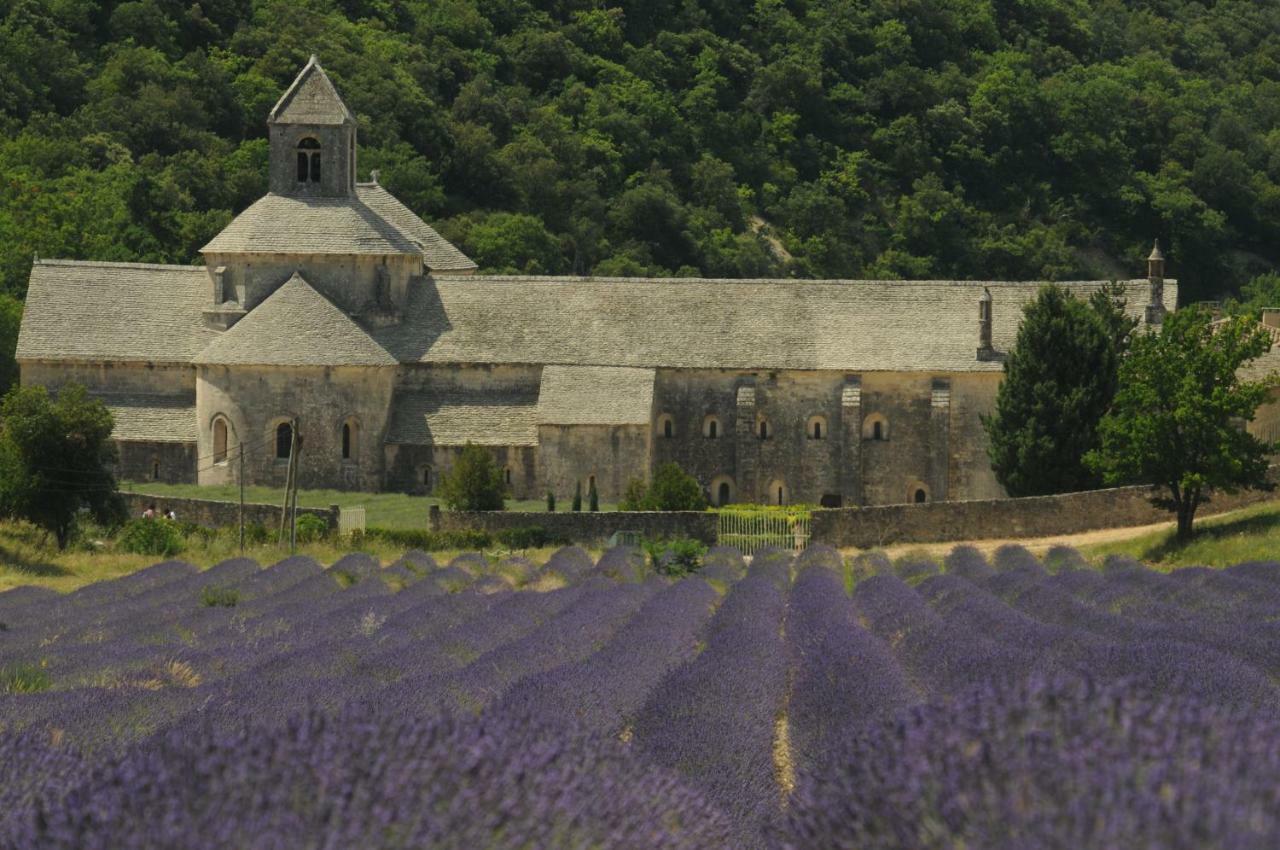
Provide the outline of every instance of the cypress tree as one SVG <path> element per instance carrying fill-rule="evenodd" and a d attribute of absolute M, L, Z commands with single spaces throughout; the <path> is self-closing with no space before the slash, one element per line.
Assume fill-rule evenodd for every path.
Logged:
<path fill-rule="evenodd" d="M 572 502 L 571 509 L 574 512 L 581 512 L 582 508 L 582 492 L 581 483 L 580 481 L 575 484 L 575 490 Z"/>
<path fill-rule="evenodd" d="M 599 512 L 599 500 L 598 493 L 594 479 L 590 483 L 588 495 L 588 508 L 590 512 Z"/>
<path fill-rule="evenodd" d="M 1100 304 L 1093 307 L 1051 284 L 1041 289 L 1036 299 L 1027 305 L 1015 344 L 1004 365 L 1004 378 L 998 390 L 994 415 L 982 419 L 990 441 L 989 454 L 996 477 L 1011 496 L 1043 495 L 1092 489 L 1101 485 L 1101 477 L 1084 464 L 1084 454 L 1099 447 L 1098 425 L 1109 408 L 1117 390 L 1119 359 L 1118 346 L 1124 344 L 1113 317 L 1100 315 Z"/>

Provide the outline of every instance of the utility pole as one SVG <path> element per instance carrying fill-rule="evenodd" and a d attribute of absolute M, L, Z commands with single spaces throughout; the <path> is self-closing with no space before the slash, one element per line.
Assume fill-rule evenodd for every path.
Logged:
<path fill-rule="evenodd" d="M 297 433 L 296 420 L 290 420 L 290 451 L 286 476 L 285 496 L 283 501 L 278 542 L 278 546 L 283 547 L 287 522 L 288 523 L 291 489 L 294 485 L 296 474 L 295 468 L 297 452 Z"/>
<path fill-rule="evenodd" d="M 299 489 L 297 467 L 295 466 L 292 501 L 292 512 L 290 527 L 290 553 L 295 555 L 296 549 L 296 533 L 297 511 L 298 489 Z M 297 432 L 297 424 L 295 419 L 294 428 L 294 450 L 297 455 L 300 455 L 302 440 L 300 436 Z"/>
<path fill-rule="evenodd" d="M 245 543 L 245 513 L 244 509 L 245 497 L 244 464 L 244 444 L 242 440 L 239 445 L 239 546 L 241 555 L 244 555 Z"/>

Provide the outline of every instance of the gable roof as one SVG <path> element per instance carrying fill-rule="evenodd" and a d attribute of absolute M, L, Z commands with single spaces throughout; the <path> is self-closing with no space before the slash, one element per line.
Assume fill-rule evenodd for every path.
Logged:
<path fill-rule="evenodd" d="M 283 195 L 268 193 L 238 215 L 201 250 L 206 253 L 271 253 L 362 255 L 421 254 L 427 270 L 465 272 L 476 268 L 476 264 L 378 184 L 357 184 L 355 197 L 315 197 Z"/>
<path fill-rule="evenodd" d="M 651 418 L 655 373 L 653 369 L 605 367 L 548 366 L 542 370 L 537 419 L 538 424 L 573 425 L 648 425 Z"/>
<path fill-rule="evenodd" d="M 463 272 L 477 269 L 475 263 L 378 183 L 357 183 L 356 190 L 358 199 L 381 218 L 395 227 L 421 249 L 426 269 L 444 272 Z"/>
<path fill-rule="evenodd" d="M 437 275 L 412 285 L 403 323 L 375 331 L 375 337 L 404 363 L 495 363 L 654 368 L 691 368 L 877 371 L 1000 372 L 1001 362 L 977 360 L 977 309 L 984 287 L 992 292 L 993 340 L 997 351 L 1007 351 L 1014 343 L 1023 308 L 1044 284 L 1038 282 L 741 280 L 451 276 Z M 1141 317 L 1148 292 L 1147 280 L 1127 281 L 1128 314 Z M 1083 298 L 1106 284 L 1094 281 L 1060 284 Z M 1177 283 L 1168 279 L 1163 290 L 1167 309 L 1176 306 Z"/>
<path fill-rule="evenodd" d="M 193 361 L 199 364 L 285 366 L 394 366 L 397 361 L 380 346 L 346 314 L 308 284 L 299 274 L 295 273 L 289 280 L 234 325 L 211 342 Z"/>
<path fill-rule="evenodd" d="M 132 441 L 195 443 L 197 438 L 197 415 L 194 395 L 167 395 L 110 393 L 104 394 L 94 393 L 95 397 L 101 399 L 113 417 L 112 437 L 117 440 Z"/>
<path fill-rule="evenodd" d="M 510 446 L 533 446 L 537 444 L 536 427 L 538 400 L 535 395 L 514 390 L 493 392 L 450 390 L 413 389 L 398 392 L 393 399 L 392 412 L 385 442 L 392 444 L 462 446 L 469 442 L 479 445 Z"/>
<path fill-rule="evenodd" d="M 32 269 L 16 353 L 18 360 L 79 360 L 170 363 L 188 362 L 217 335 L 203 324 L 202 310 L 210 294 L 208 272 L 204 267 L 55 260 L 37 260 Z"/>
<path fill-rule="evenodd" d="M 268 123 L 297 124 L 339 125 L 346 123 L 355 123 L 354 117 L 343 102 L 331 80 L 321 67 L 316 56 L 312 56 L 270 112 Z"/>

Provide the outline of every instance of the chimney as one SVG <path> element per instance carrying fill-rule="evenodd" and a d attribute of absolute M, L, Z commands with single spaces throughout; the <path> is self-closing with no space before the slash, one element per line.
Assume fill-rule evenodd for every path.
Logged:
<path fill-rule="evenodd" d="M 978 337 L 977 360 L 988 360 L 993 358 L 995 354 L 993 343 L 992 296 L 988 287 L 984 287 L 983 293 L 980 297 L 978 308 Z"/>
<path fill-rule="evenodd" d="M 1166 312 L 1163 295 L 1164 287 L 1164 280 L 1165 258 L 1160 249 L 1158 239 L 1154 242 L 1152 251 L 1147 260 L 1148 267 L 1149 301 L 1145 309 L 1146 324 L 1152 325 L 1161 323 Z"/>
<path fill-rule="evenodd" d="M 226 270 L 225 266 L 218 266 L 212 271 L 213 293 L 212 303 L 216 306 L 221 304 L 226 300 L 225 293 L 225 278 Z"/>

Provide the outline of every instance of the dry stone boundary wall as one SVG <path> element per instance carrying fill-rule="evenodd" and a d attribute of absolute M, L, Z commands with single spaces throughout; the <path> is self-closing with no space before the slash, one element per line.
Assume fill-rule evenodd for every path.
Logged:
<path fill-rule="evenodd" d="M 434 509 L 430 513 L 430 528 L 434 531 L 480 530 L 492 533 L 514 528 L 541 527 L 551 535 L 582 543 L 604 542 L 618 531 L 636 532 L 649 539 L 686 537 L 697 539 L 711 545 L 716 542 L 717 516 L 709 512 L 537 512 L 453 512 Z"/>
<path fill-rule="evenodd" d="M 184 498 L 170 498 L 137 493 L 121 492 L 130 517 L 140 517 L 149 505 L 154 505 L 161 515 L 172 509 L 180 522 L 190 522 L 204 527 L 213 528 L 238 526 L 240 503 L 220 501 Z M 277 505 L 246 503 L 244 507 L 246 524 L 260 523 L 268 529 L 278 528 L 281 520 L 281 507 Z M 336 505 L 329 508 L 297 508 L 298 515 L 311 514 L 325 520 L 329 528 L 337 529 L 339 509 Z"/>

